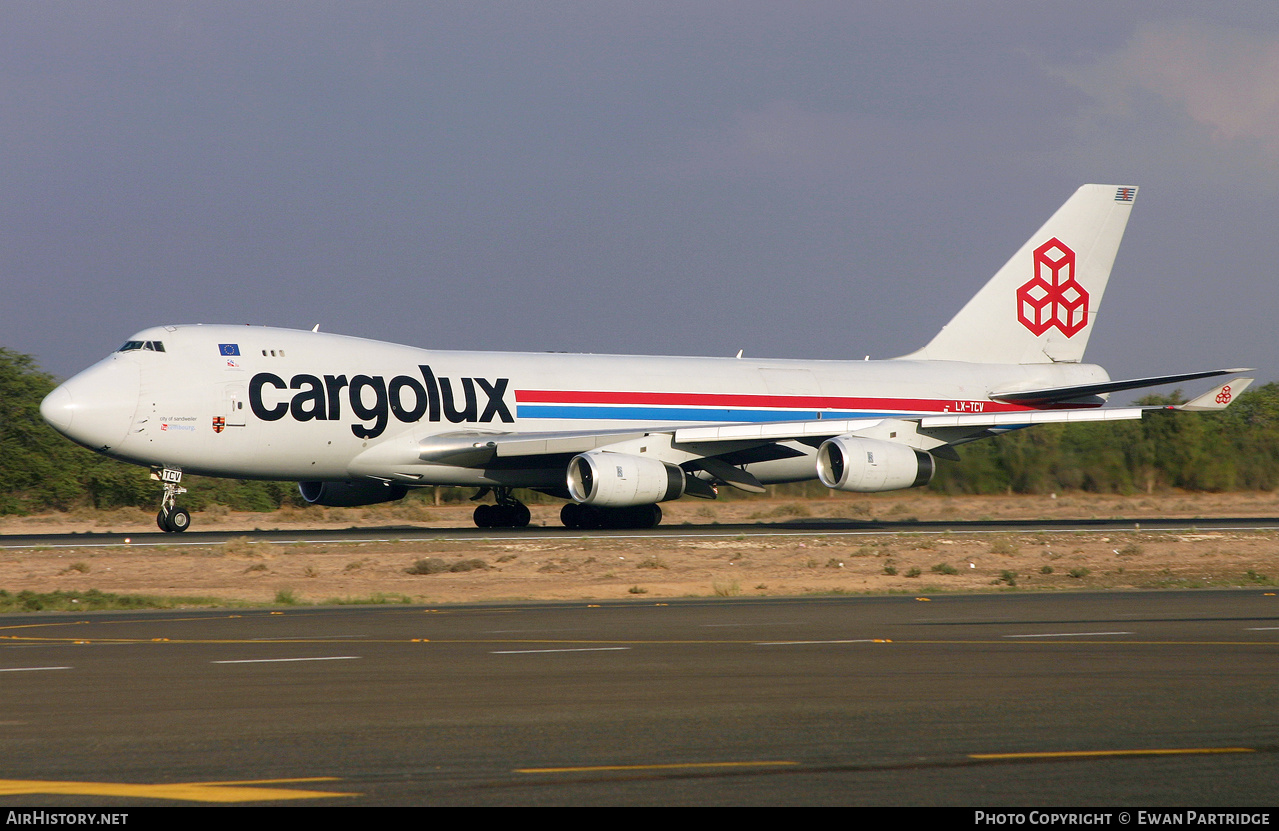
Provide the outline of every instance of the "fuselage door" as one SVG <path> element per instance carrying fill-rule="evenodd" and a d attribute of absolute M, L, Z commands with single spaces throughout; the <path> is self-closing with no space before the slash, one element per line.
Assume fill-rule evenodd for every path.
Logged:
<path fill-rule="evenodd" d="M 241 382 L 223 384 L 218 415 L 223 421 L 221 427 L 226 428 L 240 428 L 246 426 L 247 420 L 246 410 L 247 394 L 247 385 Z M 215 430 L 220 426 L 215 423 Z"/>

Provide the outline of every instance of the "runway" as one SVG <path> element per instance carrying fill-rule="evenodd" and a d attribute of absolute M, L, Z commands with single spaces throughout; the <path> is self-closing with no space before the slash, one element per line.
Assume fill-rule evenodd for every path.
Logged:
<path fill-rule="evenodd" d="M 285 611 L 12 616 L 0 619 L 1 805 L 102 806 L 199 804 L 486 805 L 1274 806 L 1279 797 L 1279 596 L 1258 589 L 1163 593 L 963 595 L 481 605 L 438 608 L 311 608 Z"/>
<path fill-rule="evenodd" d="M 168 534 L 157 531 L 29 534 L 0 535 L 0 550 L 41 547 L 62 548 L 163 545 L 168 547 L 220 544 L 236 538 L 248 538 L 266 542 L 288 544 L 303 542 L 405 542 L 478 539 L 524 541 L 587 539 L 734 536 L 776 536 L 847 535 L 900 533 L 907 534 L 1039 532 L 1069 532 L 1213 530 L 1279 530 L 1279 517 L 1205 517 L 1185 518 L 1139 517 L 1119 519 L 888 521 L 808 518 L 788 521 L 729 524 L 716 523 L 667 525 L 647 530 L 575 530 L 557 526 L 516 529 L 482 529 L 473 527 L 433 528 L 416 525 L 282 530 L 190 531 L 180 534 Z"/>

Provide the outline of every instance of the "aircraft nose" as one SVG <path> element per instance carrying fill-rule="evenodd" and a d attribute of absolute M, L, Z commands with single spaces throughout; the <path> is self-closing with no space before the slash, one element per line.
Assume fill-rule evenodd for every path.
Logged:
<path fill-rule="evenodd" d="M 54 429 L 71 440 L 95 450 L 109 450 L 121 444 L 129 433 L 137 407 L 140 388 L 139 373 L 135 364 L 108 359 L 70 378 L 46 396 L 40 406 L 41 415 Z"/>
<path fill-rule="evenodd" d="M 56 430 L 65 435 L 71 427 L 73 419 L 74 405 L 71 395 L 64 385 L 60 385 L 47 395 L 41 403 L 40 408 L 41 417 Z"/>

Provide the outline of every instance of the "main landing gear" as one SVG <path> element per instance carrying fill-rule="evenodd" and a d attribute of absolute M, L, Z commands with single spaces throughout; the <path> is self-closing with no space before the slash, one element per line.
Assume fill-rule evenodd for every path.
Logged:
<path fill-rule="evenodd" d="M 658 527 L 662 518 L 662 511 L 659 505 L 652 504 L 624 507 L 606 507 L 570 502 L 561 508 L 560 519 L 564 526 L 571 529 L 591 530 L 602 529 L 648 529 Z M 478 501 L 492 492 L 497 504 L 480 504 L 474 509 L 473 518 L 476 526 L 480 528 L 521 528 L 529 526 L 530 514 L 529 508 L 511 496 L 511 488 L 496 487 L 486 488 L 481 489 L 471 500 Z"/>
<path fill-rule="evenodd" d="M 157 526 L 166 533 L 180 533 L 190 527 L 191 519 L 190 512 L 176 504 L 177 496 L 188 491 L 180 485 L 182 470 L 166 467 L 152 471 L 151 477 L 162 481 L 164 490 L 160 509 L 157 515 Z"/>
<path fill-rule="evenodd" d="M 483 488 L 473 499 L 477 500 L 483 498 L 491 489 L 497 499 L 497 504 L 481 504 L 476 507 L 473 517 L 476 526 L 482 528 L 522 528 L 528 526 L 531 516 L 529 508 L 511 496 L 511 488 Z"/>
<path fill-rule="evenodd" d="M 567 528 L 588 530 L 601 529 L 650 529 L 658 526 L 662 518 L 662 512 L 659 505 L 653 504 L 616 508 L 604 507 L 570 502 L 561 508 L 561 521 Z"/>

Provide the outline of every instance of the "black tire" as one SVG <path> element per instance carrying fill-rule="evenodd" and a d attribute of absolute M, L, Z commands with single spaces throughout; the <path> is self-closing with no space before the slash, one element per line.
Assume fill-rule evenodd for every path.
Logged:
<path fill-rule="evenodd" d="M 520 528 L 527 527 L 531 520 L 531 513 L 528 507 L 522 503 L 517 502 L 509 505 L 509 527 L 516 528 Z"/>
<path fill-rule="evenodd" d="M 569 502 L 562 507 L 560 514 L 561 523 L 566 527 L 572 529 L 577 529 L 581 528 L 581 511 L 583 506 L 577 503 Z"/>
<path fill-rule="evenodd" d="M 180 533 L 185 531 L 190 527 L 191 521 L 190 513 L 185 508 L 177 507 L 167 516 L 167 531 L 173 533 Z"/>
<path fill-rule="evenodd" d="M 157 514 L 156 521 L 157 519 L 157 525 L 160 530 L 166 533 L 171 533 L 171 529 L 169 528 L 166 514 L 162 509 Z"/>

